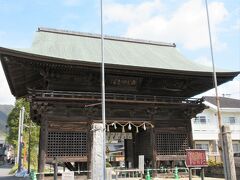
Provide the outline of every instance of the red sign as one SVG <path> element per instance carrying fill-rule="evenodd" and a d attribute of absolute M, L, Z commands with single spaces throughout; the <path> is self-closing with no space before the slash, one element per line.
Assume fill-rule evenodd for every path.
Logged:
<path fill-rule="evenodd" d="M 206 167 L 208 166 L 206 158 L 206 152 L 205 150 L 195 149 L 186 149 L 186 156 L 187 154 L 186 162 L 186 166 L 189 167 Z"/>

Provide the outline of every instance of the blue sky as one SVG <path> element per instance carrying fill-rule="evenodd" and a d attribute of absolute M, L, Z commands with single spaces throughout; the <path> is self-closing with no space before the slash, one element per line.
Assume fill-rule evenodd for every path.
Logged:
<path fill-rule="evenodd" d="M 207 29 L 207 24 L 204 0 L 103 0 L 104 4 L 104 33 L 110 35 L 121 36 L 167 42 L 175 42 L 179 51 L 192 61 L 211 66 L 209 44 Z M 83 32 L 100 33 L 100 14 L 99 10 L 100 0 L 53 0 L 49 1 L 39 0 L 0 0 L 0 46 L 16 48 L 30 47 L 37 27 L 46 27 L 64 29 Z M 233 70 L 240 70 L 240 0 L 208 0 L 210 13 L 214 50 L 215 63 L 217 67 Z M 14 104 L 14 99 L 10 94 L 3 72 L 0 66 L 0 104 Z M 231 97 L 240 98 L 240 78 L 238 77 L 233 81 L 220 87 L 220 94 L 231 94 Z M 211 91 L 207 94 L 213 95 Z"/>

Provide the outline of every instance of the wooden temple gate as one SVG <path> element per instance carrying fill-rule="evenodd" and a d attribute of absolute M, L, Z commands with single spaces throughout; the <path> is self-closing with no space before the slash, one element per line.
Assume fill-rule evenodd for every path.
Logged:
<path fill-rule="evenodd" d="M 205 106 L 202 104 L 202 99 L 188 99 L 168 97 L 117 94 L 106 93 L 106 114 L 110 132 L 122 132 L 122 127 L 114 128 L 113 123 L 125 124 L 127 122 L 134 123 L 137 125 L 145 122 L 145 128 L 131 128 L 131 130 L 125 127 L 124 132 L 131 132 L 133 136 L 131 143 L 127 143 L 125 155 L 126 165 L 127 167 L 130 160 L 133 167 L 138 167 L 138 155 L 145 155 L 146 166 L 153 168 L 159 168 L 161 162 L 168 161 L 185 160 L 185 149 L 192 147 L 191 128 L 190 119 L 197 113 L 203 110 Z M 70 169 L 76 171 L 80 169 L 85 171 L 90 170 L 91 156 L 91 146 L 92 142 L 91 127 L 92 124 L 101 122 L 101 107 L 99 103 L 102 94 L 96 93 L 88 93 L 66 92 L 42 90 L 29 90 L 31 106 L 32 108 L 33 118 L 41 123 L 40 140 L 40 146 L 39 171 L 42 172 L 45 163 L 51 163 L 56 157 L 58 162 L 63 162 Z"/>
<path fill-rule="evenodd" d="M 191 118 L 206 108 L 202 103 L 202 99 L 194 99 L 190 97 L 212 88 L 212 74 L 210 69 L 184 59 L 175 49 L 175 45 L 153 42 L 110 37 L 105 37 L 107 62 L 106 67 L 106 121 L 110 132 L 123 132 L 120 127 L 114 129 L 114 123 L 122 124 L 131 123 L 137 125 L 144 123 L 145 127 L 137 130 L 134 126 L 131 130 L 125 127 L 124 131 L 132 133 L 132 140 L 126 141 L 125 155 L 126 167 L 130 161 L 133 168 L 138 166 L 138 155 L 145 155 L 146 166 L 157 168 L 166 161 L 174 162 L 185 159 L 185 149 L 192 146 Z M 31 105 L 31 118 L 41 126 L 39 152 L 39 173 L 43 172 L 45 163 L 51 163 L 55 157 L 58 162 L 62 162 L 71 170 L 91 170 L 92 124 L 101 122 L 101 100 L 99 50 L 99 43 L 100 37 L 96 35 L 48 29 L 40 29 L 31 49 L 20 51 L 12 49 L 0 48 L 1 61 L 12 93 L 15 97 L 27 97 Z M 219 85 L 234 78 L 239 72 L 217 72 Z"/>

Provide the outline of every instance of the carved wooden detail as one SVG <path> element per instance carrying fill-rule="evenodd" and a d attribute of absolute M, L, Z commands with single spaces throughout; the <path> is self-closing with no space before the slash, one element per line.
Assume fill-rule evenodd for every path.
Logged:
<path fill-rule="evenodd" d="M 201 101 L 197 99 L 192 99 L 188 100 L 177 98 L 171 98 L 152 96 L 138 96 L 134 95 L 114 94 L 110 94 L 106 93 L 106 115 L 107 119 L 124 119 L 122 120 L 131 119 L 137 119 L 148 120 L 153 119 L 156 121 L 161 121 L 170 124 L 178 119 L 183 121 L 175 124 L 177 125 L 181 123 L 185 124 L 184 120 L 187 118 L 204 109 L 205 106 L 201 104 Z M 32 115 L 34 115 L 36 121 L 42 116 L 40 115 L 44 113 L 48 116 L 69 119 L 70 117 L 75 118 L 79 117 L 79 121 L 84 121 L 94 119 L 101 119 L 101 95 L 94 93 L 89 93 L 81 92 L 77 93 L 68 92 L 64 91 L 60 92 L 50 91 L 45 91 L 31 90 L 30 92 L 32 95 L 28 98 L 31 99 Z"/>
<path fill-rule="evenodd" d="M 48 127 L 49 131 L 58 132 L 56 131 L 67 132 L 87 132 L 88 128 L 88 126 L 87 122 L 77 122 L 73 121 L 65 122 L 61 122 L 54 120 L 50 121 L 49 120 L 49 124 Z"/>

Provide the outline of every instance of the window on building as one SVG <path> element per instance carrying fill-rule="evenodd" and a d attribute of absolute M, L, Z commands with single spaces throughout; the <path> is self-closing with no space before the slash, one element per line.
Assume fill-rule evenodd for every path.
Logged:
<path fill-rule="evenodd" d="M 206 116 L 197 116 L 194 121 L 194 123 L 199 124 L 206 124 L 207 123 L 207 119 Z"/>
<path fill-rule="evenodd" d="M 201 143 L 197 143 L 196 145 L 195 143 L 195 148 L 198 149 L 202 149 L 207 151 L 208 153 L 209 151 L 209 145 L 205 143 L 199 144 Z"/>
<path fill-rule="evenodd" d="M 240 152 L 240 144 L 236 143 L 234 143 L 233 146 L 233 152 L 236 153 L 236 152 Z"/>
<path fill-rule="evenodd" d="M 235 124 L 236 122 L 236 117 L 227 117 L 225 118 L 224 119 L 224 123 L 227 124 Z"/>
<path fill-rule="evenodd" d="M 229 117 L 229 123 L 231 124 L 235 124 L 236 120 L 236 118 L 234 117 Z"/>

